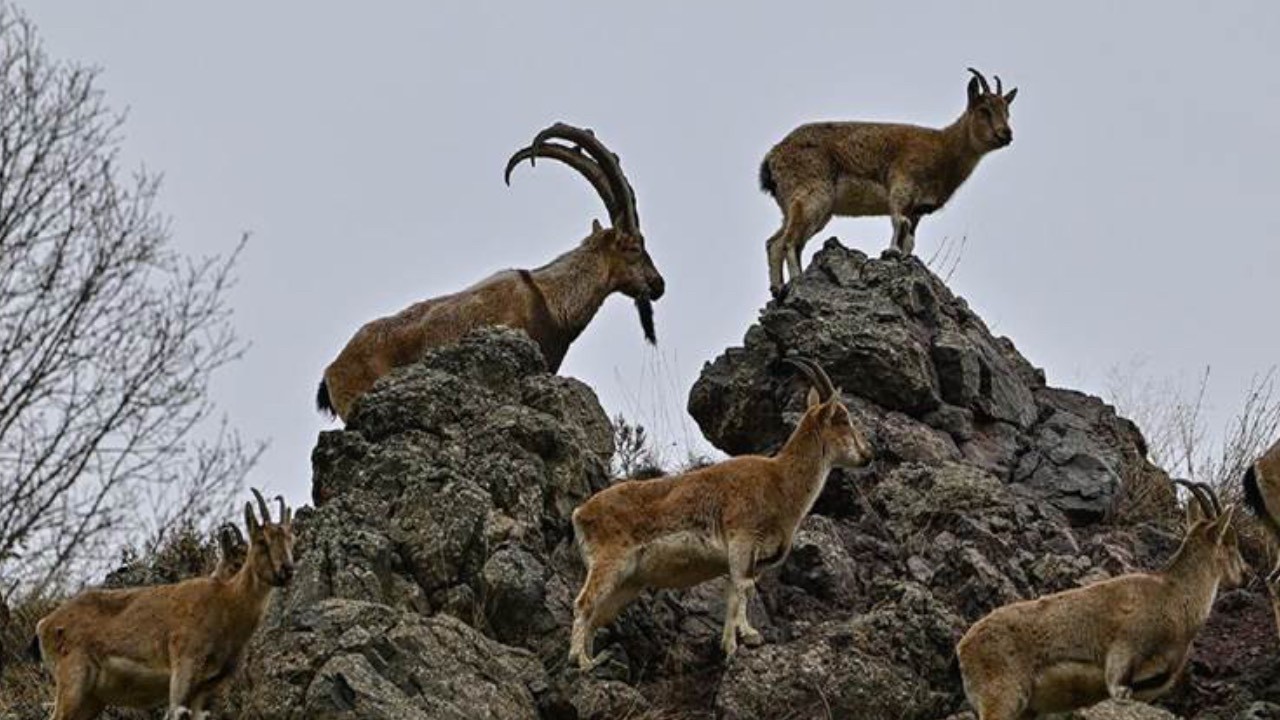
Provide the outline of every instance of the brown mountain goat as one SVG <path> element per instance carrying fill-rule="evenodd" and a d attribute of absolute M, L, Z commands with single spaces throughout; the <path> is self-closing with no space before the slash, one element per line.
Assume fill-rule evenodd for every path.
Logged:
<path fill-rule="evenodd" d="M 967 108 L 950 126 L 938 129 L 902 124 L 863 122 L 822 122 L 799 126 L 768 152 L 760 168 L 761 189 L 773 196 L 784 214 L 783 226 L 766 242 L 771 290 L 776 296 L 782 290 L 784 257 L 791 279 L 801 274 L 801 254 L 805 243 L 835 216 L 891 216 L 894 233 L 891 246 L 894 251 L 910 255 L 914 247 L 914 234 L 921 217 L 940 209 L 969 176 L 983 156 L 1012 142 L 1008 108 L 1018 93 L 1016 88 L 1004 93 L 998 75 L 994 93 L 981 73 L 971 68 Z"/>
<path fill-rule="evenodd" d="M 360 329 L 326 370 L 317 395 L 317 407 L 347 420 L 355 400 L 392 369 L 414 362 L 429 348 L 456 341 L 476 326 L 503 325 L 524 330 L 540 347 L 550 370 L 556 373 L 568 349 L 612 293 L 619 292 L 634 299 L 647 341 L 655 343 L 651 302 L 664 294 L 664 281 L 647 253 L 637 214 L 634 193 L 615 156 L 589 131 L 558 123 L 537 134 L 531 145 L 516 152 L 507 164 L 505 179 L 521 161 L 543 157 L 561 161 L 581 173 L 598 192 L 611 216 L 612 227 L 604 228 L 594 221 L 589 235 L 575 248 L 536 270 L 504 270 L 462 291 L 417 303 L 394 315 L 369 322 Z M 572 147 L 549 142 L 554 138 L 577 144 Z"/>

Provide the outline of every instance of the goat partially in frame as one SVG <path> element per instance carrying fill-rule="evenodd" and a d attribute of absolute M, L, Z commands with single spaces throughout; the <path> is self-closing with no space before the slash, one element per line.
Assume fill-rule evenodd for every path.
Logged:
<path fill-rule="evenodd" d="M 1247 468 L 1243 478 L 1244 502 L 1258 518 L 1273 541 L 1269 544 L 1276 563 L 1266 577 L 1266 584 L 1271 595 L 1278 632 L 1280 629 L 1280 441 L 1277 441 L 1256 461 Z"/>
<path fill-rule="evenodd" d="M 67 601 L 37 623 L 37 649 L 55 677 L 56 693 L 52 720 L 92 720 L 108 706 L 144 708 L 168 703 L 167 718 L 209 718 L 208 705 L 220 687 L 234 674 L 250 638 L 261 622 L 274 589 L 288 584 L 294 572 L 292 513 L 281 497 L 279 521 L 273 522 L 262 494 L 253 490 L 263 521 L 254 517 L 252 504 L 246 503 L 244 515 L 250 543 L 244 563 L 237 573 L 194 578 L 174 584 L 123 589 L 85 591 Z"/>
<path fill-rule="evenodd" d="M 971 67 L 966 110 L 951 125 L 938 129 L 903 124 L 871 122 L 820 122 L 799 126 L 768 152 L 760 167 L 760 187 L 775 198 L 784 216 L 782 227 L 766 241 L 771 292 L 778 295 L 783 287 L 783 262 L 792 280 L 801 274 L 801 255 L 806 241 L 822 230 L 833 216 L 890 216 L 893 228 L 891 251 L 906 255 L 913 253 L 915 232 L 921 218 L 942 208 L 986 154 L 1012 143 L 1008 109 L 1017 95 L 1016 87 L 1005 94 L 998 75 L 994 92 L 982 74 Z"/>
<path fill-rule="evenodd" d="M 1257 460 L 1246 469 L 1242 482 L 1243 486 L 1245 503 L 1258 518 L 1272 539 L 1272 547 L 1280 556 L 1280 441 L 1277 441 Z M 1280 557 L 1267 579 L 1269 585 L 1280 585 Z"/>
<path fill-rule="evenodd" d="M 501 271 L 462 291 L 416 303 L 396 314 L 371 321 L 360 328 L 325 371 L 317 395 L 317 408 L 346 420 L 350 416 L 355 400 L 392 369 L 415 362 L 427 349 L 454 342 L 476 327 L 503 325 L 524 331 L 538 344 L 551 372 L 557 372 L 567 351 L 611 294 L 621 293 L 634 299 L 646 339 L 656 344 L 652 303 L 664 295 L 665 283 L 648 254 L 640 228 L 634 193 L 614 154 L 588 130 L 558 122 L 537 134 L 530 145 L 517 151 L 508 162 L 504 176 L 509 185 L 511 172 L 520 162 L 541 157 L 561 161 L 585 177 L 603 200 L 613 225 L 605 229 L 595 220 L 590 233 L 577 247 L 538 269 Z M 551 140 L 569 141 L 573 146 L 559 145 Z"/>
<path fill-rule="evenodd" d="M 646 588 L 685 588 L 728 575 L 722 647 L 727 656 L 736 652 L 739 634 L 749 644 L 758 644 L 762 637 L 748 622 L 746 609 L 759 573 L 786 560 L 795 532 L 808 513 L 834 467 L 858 467 L 871 461 L 873 452 L 862 431 L 854 425 L 840 394 L 822 368 L 808 359 L 786 359 L 809 378 L 808 407 L 788 440 L 774 457 L 741 456 L 675 476 L 621 482 L 592 496 L 574 511 L 572 518 L 577 543 L 589 571 L 576 602 L 569 657 L 585 670 L 598 663 L 591 655 L 595 630 L 611 622 L 626 605 Z"/>
<path fill-rule="evenodd" d="M 1211 488 L 1204 484 L 1175 481 L 1188 487 L 1194 497 L 1187 506 L 1187 530 L 1180 548 L 1162 571 L 1127 574 L 1083 587 L 999 607 L 973 625 L 956 647 L 966 695 L 981 720 L 1018 720 L 1085 707 L 1109 698 L 1149 700 L 1168 692 L 1184 669 L 1193 640 L 1209 616 L 1219 588 L 1240 586 L 1246 567 L 1238 548 L 1237 532 L 1233 525 L 1234 505 L 1223 509 Z"/>

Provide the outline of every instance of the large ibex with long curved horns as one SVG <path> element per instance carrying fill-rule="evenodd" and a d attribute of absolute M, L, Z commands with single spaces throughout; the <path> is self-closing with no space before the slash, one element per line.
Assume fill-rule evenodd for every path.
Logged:
<path fill-rule="evenodd" d="M 777 294 L 783 289 L 783 260 L 792 279 L 801 274 L 801 254 L 808 239 L 822 230 L 833 216 L 891 216 L 893 229 L 892 250 L 907 255 L 913 253 L 915 232 L 921 217 L 942 208 L 986 154 L 1013 142 L 1008 110 L 1017 93 L 1016 87 L 1005 94 L 998 75 L 994 92 L 982 74 L 969 67 L 973 77 L 969 82 L 967 107 L 957 120 L 941 129 L 902 124 L 867 122 L 820 122 L 799 126 L 768 152 L 760 168 L 760 187 L 775 198 L 784 216 L 782 227 L 766 242 L 771 291 Z"/>
<path fill-rule="evenodd" d="M 592 667 L 592 639 L 596 630 L 609 622 L 644 588 L 686 588 L 727 574 L 727 603 L 722 645 L 726 655 L 736 651 L 739 633 L 747 643 L 759 643 L 761 635 L 748 623 L 746 608 L 760 572 L 785 560 L 796 530 L 813 505 L 832 467 L 856 467 L 870 462 L 873 452 L 862 431 L 854 425 L 837 389 L 820 366 L 808 359 L 787 359 L 811 380 L 807 409 L 782 449 L 773 457 L 741 456 L 677 476 L 621 482 L 594 495 L 572 513 L 576 539 L 589 572 L 576 602 L 569 656 L 584 668 Z"/>
<path fill-rule="evenodd" d="M 52 720 L 92 720 L 108 706 L 144 708 L 168 704 L 168 718 L 208 719 L 208 706 L 220 686 L 233 676 L 247 643 L 261 622 L 273 590 L 290 582 L 294 571 L 292 513 L 281 497 L 279 518 L 273 523 L 265 499 L 254 489 L 261 522 L 254 515 L 252 504 L 246 503 L 244 514 L 250 544 L 244 562 L 234 575 L 223 571 L 174 584 L 114 590 L 88 590 L 69 600 L 37 623 L 37 652 L 51 668 L 57 686 Z"/>
<path fill-rule="evenodd" d="M 1171 561 L 1160 571 L 1127 574 L 1087 586 L 1000 607 L 973 625 L 956 646 L 966 695 L 981 720 L 1023 720 L 1085 707 L 1109 698 L 1149 700 L 1166 693 L 1179 677 L 1190 654 L 1191 643 L 1207 619 L 1220 588 L 1240 586 L 1246 566 L 1238 551 L 1237 532 L 1233 525 L 1234 505 L 1223 509 L 1209 486 L 1178 480 L 1193 493 L 1187 507 L 1185 539 Z"/>
<path fill-rule="evenodd" d="M 556 373 L 569 347 L 592 320 L 607 297 L 618 291 L 634 299 L 647 341 L 656 343 L 651 302 L 664 294 L 664 281 L 648 254 L 639 224 L 635 195 L 614 154 L 588 130 L 558 122 L 538 133 L 531 144 L 513 154 L 503 175 L 509 184 L 511 171 L 522 161 L 546 158 L 565 163 L 585 177 L 603 200 L 612 222 L 607 229 L 593 221 L 591 232 L 577 247 L 537 269 L 501 271 L 464 290 L 411 305 L 395 315 L 374 320 L 362 327 L 325 371 L 317 396 L 317 407 L 347 420 L 355 400 L 392 369 L 416 361 L 426 349 L 456 341 L 475 327 L 503 325 L 525 331 L 539 346 L 550 370 Z M 563 140 L 573 145 L 557 144 L 552 140 Z"/>

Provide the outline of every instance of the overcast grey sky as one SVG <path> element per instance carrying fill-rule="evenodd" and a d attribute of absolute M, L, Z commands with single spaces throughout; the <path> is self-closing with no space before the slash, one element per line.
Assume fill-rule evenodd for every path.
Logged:
<path fill-rule="evenodd" d="M 109 100 L 130 110 L 127 147 L 132 158 L 166 174 L 162 200 L 182 249 L 201 253 L 228 252 L 243 229 L 253 232 L 235 292 L 236 324 L 254 348 L 215 382 L 216 399 L 242 431 L 274 442 L 252 481 L 300 500 L 309 497 L 310 451 L 324 423 L 312 407 L 319 373 L 362 322 L 418 300 L 458 289 L 500 268 L 538 265 L 571 247 L 604 212 L 584 180 L 559 166 L 525 168 L 504 188 L 500 173 L 508 155 L 555 119 L 590 126 L 619 154 L 634 186 L 651 253 L 667 281 L 668 293 L 657 305 L 660 352 L 645 347 L 630 302 L 613 298 L 570 352 L 562 371 L 595 386 L 607 410 L 639 418 L 678 446 L 698 439 L 683 403 L 701 365 L 740 338 L 768 296 L 764 241 L 780 222 L 776 206 L 755 186 L 759 160 L 793 125 L 817 119 L 888 119 L 941 126 L 962 110 L 969 64 L 1021 88 L 1012 110 L 1015 144 L 987 158 L 944 211 L 922 222 L 916 251 L 927 258 L 945 237 L 969 239 L 952 287 L 1058 384 L 1100 391 L 1110 368 L 1142 359 L 1152 377 L 1189 377 L 1212 365 L 1211 408 L 1220 415 L 1236 405 L 1252 376 L 1279 362 L 1280 178 L 1280 49 L 1280 2 L 877 3 L 729 2 L 556 3 L 146 2 L 131 0 L 29 0 L 23 3 L 55 55 L 102 65 Z M 889 220 L 835 220 L 822 235 L 877 254 L 889 241 Z"/>

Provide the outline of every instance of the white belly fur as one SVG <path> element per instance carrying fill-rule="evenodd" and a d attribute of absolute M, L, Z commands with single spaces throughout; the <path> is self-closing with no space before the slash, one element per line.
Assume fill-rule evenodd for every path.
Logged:
<path fill-rule="evenodd" d="M 851 217 L 889 215 L 887 190 L 884 186 L 873 181 L 856 178 L 842 177 L 837 180 L 833 211 L 837 215 Z"/>
<path fill-rule="evenodd" d="M 688 531 L 681 531 L 657 538 L 637 548 L 635 558 L 635 576 L 647 586 L 661 588 L 686 588 L 728 573 L 727 557 L 723 544 L 705 534 Z"/>
<path fill-rule="evenodd" d="M 107 657 L 98 668 L 95 686 L 97 696 L 110 704 L 134 707 L 149 707 L 165 703 L 168 699 L 170 674 L 167 669 L 158 670 L 124 657 Z"/>

